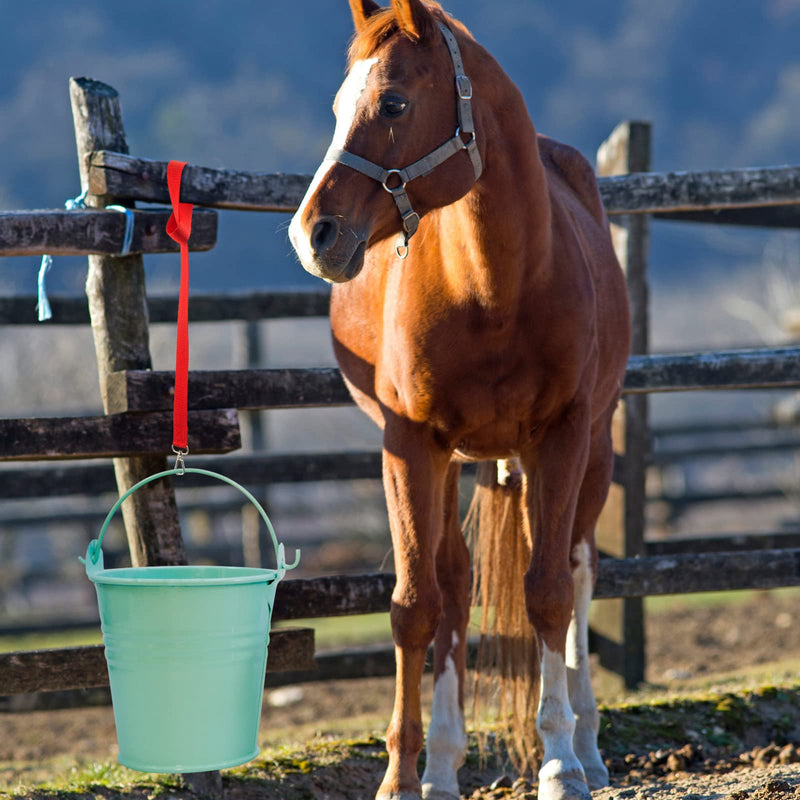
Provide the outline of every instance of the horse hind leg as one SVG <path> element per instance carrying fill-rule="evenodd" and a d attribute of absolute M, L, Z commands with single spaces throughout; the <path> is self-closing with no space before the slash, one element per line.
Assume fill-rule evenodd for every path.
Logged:
<path fill-rule="evenodd" d="M 573 547 L 572 556 L 575 591 L 575 605 L 567 636 L 566 653 L 567 678 L 569 699 L 576 721 L 573 737 L 573 749 L 583 768 L 587 784 L 592 791 L 607 786 L 609 782 L 609 774 L 598 749 L 597 738 L 599 727 L 599 715 L 591 683 L 589 668 L 588 635 L 588 611 L 593 589 L 593 549 L 587 541 L 580 541 Z"/>
<path fill-rule="evenodd" d="M 541 442 L 537 453 L 523 453 L 523 464 L 528 474 L 533 476 L 527 492 L 527 509 L 535 532 L 530 565 L 525 577 L 525 592 L 528 615 L 541 641 L 541 688 L 537 725 L 544 750 L 539 776 L 539 800 L 591 800 L 582 764 L 573 748 L 577 721 L 569 698 L 566 655 L 566 642 L 574 605 L 575 588 L 571 560 L 573 532 L 578 499 L 589 456 L 589 410 L 585 403 L 575 403 L 549 428 Z"/>
<path fill-rule="evenodd" d="M 458 509 L 458 480 L 461 466 L 452 463 L 447 476 L 444 501 L 444 530 L 436 553 L 436 567 L 437 579 L 442 598 L 442 613 L 434 640 L 434 693 L 431 719 L 426 740 L 426 765 L 422 780 L 422 796 L 428 800 L 458 800 L 460 794 L 456 772 L 464 760 L 467 744 L 463 710 L 466 661 L 466 635 L 469 616 L 470 562 L 468 550 L 461 531 Z"/>
<path fill-rule="evenodd" d="M 573 739 L 574 750 L 583 767 L 588 786 L 593 790 L 608 786 L 609 774 L 597 746 L 599 715 L 591 683 L 588 646 L 588 613 L 594 587 L 597 555 L 594 543 L 594 527 L 606 498 L 613 468 L 613 452 L 609 435 L 604 433 L 594 442 L 578 502 L 571 555 L 571 562 L 574 587 L 574 608 L 567 636 L 566 659 L 569 699 L 577 722 Z"/>

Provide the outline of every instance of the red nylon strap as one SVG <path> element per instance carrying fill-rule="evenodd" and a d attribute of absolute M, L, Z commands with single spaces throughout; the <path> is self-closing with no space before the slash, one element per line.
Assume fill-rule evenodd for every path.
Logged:
<path fill-rule="evenodd" d="M 167 170 L 168 189 L 173 210 L 166 227 L 167 234 L 180 245 L 181 265 L 180 289 L 177 321 L 176 360 L 173 417 L 173 447 L 184 451 L 188 449 L 188 363 L 189 359 L 188 320 L 189 263 L 188 240 L 190 236 L 193 204 L 179 202 L 181 177 L 185 162 L 170 161 Z"/>

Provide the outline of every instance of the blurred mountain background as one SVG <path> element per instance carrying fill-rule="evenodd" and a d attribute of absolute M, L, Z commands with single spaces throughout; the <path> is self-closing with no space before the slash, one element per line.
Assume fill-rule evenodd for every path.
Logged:
<path fill-rule="evenodd" d="M 8 209 L 56 207 L 79 192 L 67 88 L 69 76 L 85 75 L 109 83 L 120 92 L 131 153 L 145 157 L 251 170 L 314 173 L 334 129 L 330 103 L 343 77 L 345 49 L 353 28 L 346 0 L 306 0 L 302 2 L 237 0 L 104 2 L 85 0 L 70 2 L 0 0 L 0 207 Z M 597 147 L 620 119 L 646 119 L 654 122 L 654 170 L 702 169 L 800 163 L 800 139 L 796 126 L 800 94 L 800 0 L 657 0 L 619 0 L 615 2 L 520 0 L 445 0 L 444 8 L 465 23 L 521 87 L 537 129 L 580 148 L 592 161 Z M 217 250 L 195 258 L 192 287 L 199 291 L 314 285 L 291 255 L 283 220 L 275 215 L 223 214 Z M 656 284 L 693 280 L 699 271 L 729 274 L 762 254 L 761 238 L 739 232 L 702 231 L 692 226 L 658 225 L 672 235 L 654 235 L 652 272 Z M 30 292 L 35 284 L 35 259 L 7 259 L 0 262 L 0 292 Z M 54 291 L 80 292 L 86 267 L 82 259 L 59 259 L 49 278 Z M 173 260 L 163 257 L 147 260 L 152 287 L 166 289 L 178 284 Z"/>

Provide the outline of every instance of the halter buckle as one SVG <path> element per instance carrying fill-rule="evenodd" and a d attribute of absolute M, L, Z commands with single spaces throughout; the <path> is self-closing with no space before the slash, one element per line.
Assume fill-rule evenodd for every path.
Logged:
<path fill-rule="evenodd" d="M 455 80 L 458 97 L 463 100 L 471 100 L 473 96 L 472 84 L 468 76 L 463 74 L 455 75 Z"/>
<path fill-rule="evenodd" d="M 386 171 L 386 176 L 382 182 L 383 188 L 389 193 L 393 195 L 404 190 L 406 182 L 403 178 L 401 169 L 390 169 Z M 395 174 L 401 182 L 396 187 L 390 187 L 388 184 L 389 179 Z"/>
<path fill-rule="evenodd" d="M 401 215 L 402 218 L 403 228 L 406 234 L 407 238 L 409 238 L 415 234 L 419 226 L 420 218 L 418 213 L 412 209 Z"/>

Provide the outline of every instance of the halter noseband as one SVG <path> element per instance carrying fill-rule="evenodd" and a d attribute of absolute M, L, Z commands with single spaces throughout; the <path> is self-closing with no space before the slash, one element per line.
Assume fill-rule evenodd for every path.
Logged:
<path fill-rule="evenodd" d="M 448 27 L 438 21 L 439 27 L 452 59 L 458 103 L 458 124 L 454 136 L 426 156 L 402 169 L 386 169 L 366 159 L 342 149 L 333 147 L 328 150 L 324 159 L 344 164 L 381 183 L 384 189 L 391 194 L 401 216 L 403 229 L 396 251 L 399 258 L 404 259 L 408 253 L 408 242 L 419 226 L 420 217 L 412 208 L 405 187 L 408 182 L 429 173 L 446 160 L 462 150 L 466 150 L 471 160 L 476 182 L 482 173 L 482 163 L 477 147 L 471 106 L 472 90 L 471 82 L 464 72 L 463 64 L 457 41 Z M 471 134 L 471 138 L 465 143 L 461 137 L 462 133 Z M 388 182 L 395 177 L 400 181 L 396 186 L 390 186 Z"/>

